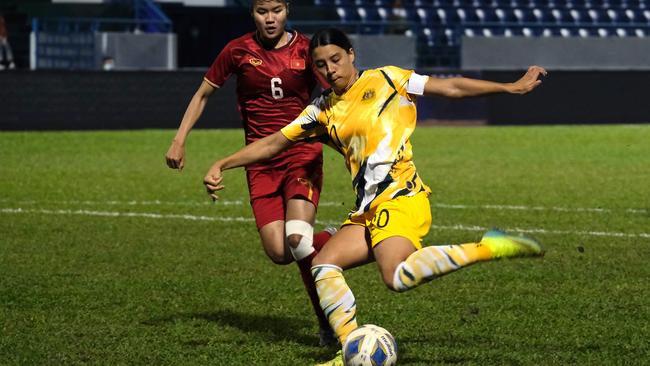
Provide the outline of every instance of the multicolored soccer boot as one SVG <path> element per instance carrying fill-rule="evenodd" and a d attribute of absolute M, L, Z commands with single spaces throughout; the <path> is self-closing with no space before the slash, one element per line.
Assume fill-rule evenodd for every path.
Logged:
<path fill-rule="evenodd" d="M 544 250 L 538 242 L 530 237 L 513 235 L 497 229 L 492 229 L 485 233 L 481 239 L 480 244 L 484 245 L 490 249 L 493 259 L 504 258 L 526 257 L 543 256 L 544 254 Z"/>

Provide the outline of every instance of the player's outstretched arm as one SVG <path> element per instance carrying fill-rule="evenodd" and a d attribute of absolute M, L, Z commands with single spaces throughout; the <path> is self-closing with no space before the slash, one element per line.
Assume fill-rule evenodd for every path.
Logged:
<path fill-rule="evenodd" d="M 277 155 L 292 145 L 293 143 L 279 131 L 271 135 L 247 145 L 238 151 L 214 163 L 204 178 L 204 184 L 210 196 L 215 200 L 219 198 L 216 192 L 224 188 L 222 181 L 223 180 L 222 173 L 225 170 L 244 166 L 269 159 Z"/>
<path fill-rule="evenodd" d="M 481 80 L 460 77 L 443 79 L 430 76 L 424 87 L 424 95 L 435 95 L 453 98 L 459 98 L 484 95 L 498 93 L 525 94 L 531 91 L 541 84 L 540 76 L 546 76 L 547 72 L 544 68 L 537 66 L 531 66 L 523 76 L 518 80 L 512 83 L 503 83 Z"/>
<path fill-rule="evenodd" d="M 191 130 L 202 114 L 209 97 L 217 89 L 204 80 L 192 98 L 185 112 L 178 130 L 165 156 L 168 167 L 175 169 L 182 170 L 185 163 L 185 141 Z"/>

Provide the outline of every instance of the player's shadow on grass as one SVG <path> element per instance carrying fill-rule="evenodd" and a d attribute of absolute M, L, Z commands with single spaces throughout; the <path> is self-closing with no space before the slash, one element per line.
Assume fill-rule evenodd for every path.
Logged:
<path fill-rule="evenodd" d="M 235 328 L 247 333 L 255 333 L 259 335 L 269 342 L 280 342 L 287 341 L 297 343 L 306 346 L 313 346 L 317 345 L 319 340 L 315 330 L 314 324 L 301 318 L 272 315 L 260 315 L 227 309 L 212 312 L 194 313 L 181 313 L 163 317 L 142 321 L 141 324 L 152 326 L 156 326 L 183 321 L 203 320 L 216 323 L 223 326 L 227 326 Z"/>

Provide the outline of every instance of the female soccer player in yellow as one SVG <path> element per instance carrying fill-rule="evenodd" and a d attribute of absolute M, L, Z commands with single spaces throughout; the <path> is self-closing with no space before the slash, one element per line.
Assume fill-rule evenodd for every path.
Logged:
<path fill-rule="evenodd" d="M 417 117 L 415 100 L 418 95 L 438 95 L 455 98 L 500 93 L 526 94 L 541 84 L 539 77 L 547 73 L 542 67 L 531 66 L 522 78 L 513 83 L 499 83 L 463 78 L 441 79 L 390 66 L 359 72 L 354 65 L 355 53 L 347 36 L 339 29 L 326 29 L 315 33 L 310 44 L 310 51 L 317 71 L 328 80 L 332 88 L 326 91 L 302 112 L 298 118 L 278 132 L 243 148 L 239 151 L 214 163 L 203 180 L 209 194 L 216 199 L 216 192 L 222 189 L 222 171 L 270 158 L 299 141 L 322 141 L 340 152 L 352 177 L 353 188 L 356 193 L 356 206 L 338 231 L 312 262 L 312 269 L 321 305 L 342 345 L 350 331 L 357 327 L 355 299 L 342 274 L 343 270 L 376 260 L 386 286 L 394 291 L 403 292 L 438 277 L 474 263 L 504 257 L 536 256 L 544 254 L 541 247 L 534 239 L 511 235 L 495 230 L 486 232 L 479 243 L 422 247 L 422 239 L 430 230 L 431 218 L 428 196 L 431 190 L 421 180 L 415 168 L 409 138 L 415 127 Z M 335 359 L 322 365 L 342 366 L 340 352 Z"/>

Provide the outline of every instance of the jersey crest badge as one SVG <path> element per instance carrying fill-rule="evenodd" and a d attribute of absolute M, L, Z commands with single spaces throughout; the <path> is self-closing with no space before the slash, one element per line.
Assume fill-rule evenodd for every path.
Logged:
<path fill-rule="evenodd" d="M 365 91 L 362 97 L 362 101 L 364 101 L 372 99 L 375 97 L 375 93 L 374 89 L 369 89 Z"/>
<path fill-rule="evenodd" d="M 250 60 L 249 58 L 249 63 L 254 66 L 256 67 L 262 65 L 263 63 L 264 62 L 260 59 L 255 58 L 251 58 Z"/>
<path fill-rule="evenodd" d="M 296 70 L 304 70 L 305 68 L 305 60 L 303 59 L 291 59 L 290 64 L 290 68 Z"/>

